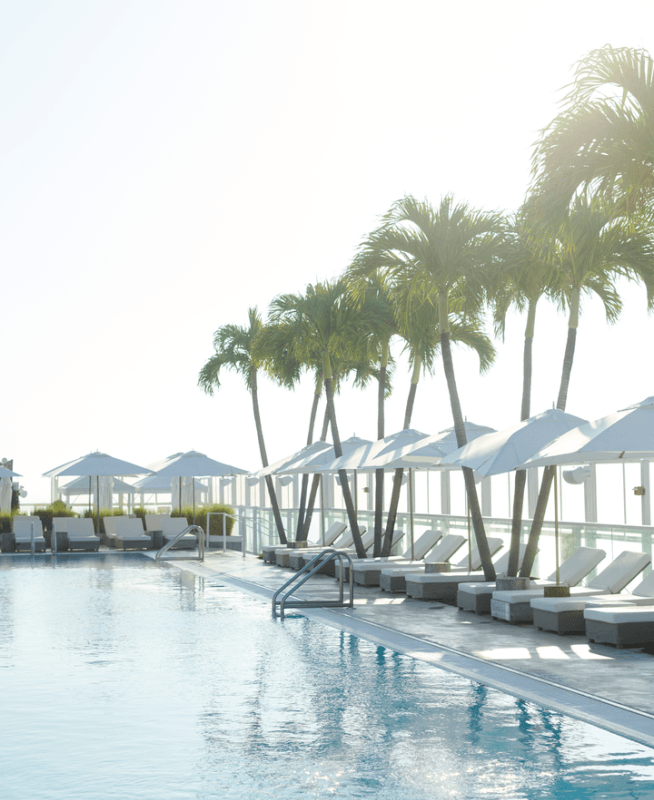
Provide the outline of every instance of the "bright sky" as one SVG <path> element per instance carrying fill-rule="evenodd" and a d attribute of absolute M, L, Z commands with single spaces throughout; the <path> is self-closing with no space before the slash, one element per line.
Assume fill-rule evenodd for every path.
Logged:
<path fill-rule="evenodd" d="M 309 282 L 335 277 L 346 268 L 359 243 L 393 202 L 408 192 L 436 203 L 445 192 L 484 209 L 515 210 L 526 193 L 532 142 L 553 116 L 572 63 L 603 43 L 654 49 L 654 7 L 650 1 L 464 2 L 361 0 L 240 0 L 0 0 L 0 125 L 3 157 L 0 162 L 4 427 L 0 457 L 12 458 L 33 503 L 50 499 L 44 471 L 96 449 L 145 465 L 181 450 L 195 449 L 252 471 L 260 467 L 249 398 L 239 378 L 226 374 L 222 389 L 211 399 L 197 389 L 197 373 L 212 352 L 212 333 L 225 323 L 246 324 L 250 305 L 265 311 L 276 293 L 302 291 Z M 625 311 L 619 325 L 608 329 L 597 305 L 586 304 L 579 334 L 567 410 L 592 419 L 654 394 L 650 378 L 654 319 L 646 315 L 643 289 L 625 287 Z M 454 361 L 465 415 L 476 422 L 500 428 L 518 420 L 524 320 L 514 320 L 493 372 L 480 379 L 474 359 L 457 350 Z M 304 445 L 311 397 L 309 382 L 290 393 L 262 381 L 261 402 L 270 461 Z M 565 318 L 544 306 L 537 322 L 533 412 L 549 408 L 556 397 L 566 329 Z M 418 390 L 413 426 L 430 434 L 452 425 L 441 366 Z M 375 392 L 345 388 L 337 403 L 341 435 L 375 438 Z M 401 428 L 409 376 L 402 362 L 387 413 L 387 432 Z"/>

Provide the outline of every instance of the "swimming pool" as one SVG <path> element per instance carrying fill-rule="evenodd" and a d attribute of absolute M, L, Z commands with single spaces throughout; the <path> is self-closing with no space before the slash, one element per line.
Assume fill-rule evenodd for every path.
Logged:
<path fill-rule="evenodd" d="M 159 567 L 143 556 L 63 556 L 32 559 L 28 556 L 0 559 L 0 795 L 4 800 L 102 798 L 212 799 L 378 798 L 384 800 L 471 798 L 542 800 L 548 798 L 654 798 L 654 750 L 301 617 L 272 622 L 268 605 L 235 590 L 166 566 Z"/>

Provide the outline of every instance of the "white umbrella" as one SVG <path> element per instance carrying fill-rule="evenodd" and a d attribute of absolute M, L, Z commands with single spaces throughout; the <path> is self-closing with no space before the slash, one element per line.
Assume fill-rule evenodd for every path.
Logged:
<path fill-rule="evenodd" d="M 417 438 L 411 443 L 406 444 L 400 449 L 390 451 L 386 448 L 369 461 L 369 465 L 377 465 L 387 468 L 426 468 L 439 465 L 444 457 L 457 449 L 456 435 L 454 427 L 450 427 L 434 435 Z M 467 438 L 471 441 L 485 434 L 494 432 L 494 429 L 465 421 L 464 425 Z"/>
<path fill-rule="evenodd" d="M 295 461 L 282 469 L 278 470 L 279 474 L 297 474 L 312 473 L 321 471 L 325 471 L 323 468 L 335 462 L 336 457 L 333 445 L 329 445 L 317 452 L 307 455 L 299 461 Z M 341 442 L 344 457 L 362 447 L 372 444 L 372 442 L 353 436 Z"/>
<path fill-rule="evenodd" d="M 151 470 L 132 463 L 121 460 L 100 452 L 94 452 L 44 473 L 43 477 L 83 476 L 89 478 L 89 489 L 92 477 L 96 477 L 98 494 L 97 517 L 97 528 L 98 534 L 100 529 L 99 520 L 100 509 L 99 496 L 99 480 L 100 476 L 123 477 L 133 477 L 151 472 Z"/>
<path fill-rule="evenodd" d="M 320 472 L 336 472 L 340 470 L 374 471 L 384 467 L 374 465 L 373 461 L 382 451 L 389 452 L 394 452 L 409 442 L 426 438 L 426 434 L 410 429 L 405 429 L 378 440 L 361 445 L 348 453 L 344 452 L 343 456 L 332 461 L 317 469 Z"/>
<path fill-rule="evenodd" d="M 165 465 L 157 471 L 157 475 L 164 477 L 176 478 L 188 477 L 192 478 L 199 477 L 217 477 L 241 474 L 249 474 L 246 470 L 214 460 L 203 454 L 196 451 L 189 451 L 170 458 Z M 193 491 L 193 515 L 195 524 L 195 495 Z"/>
<path fill-rule="evenodd" d="M 650 397 L 639 403 L 591 422 L 587 422 L 564 434 L 540 449 L 522 464 L 524 468 L 543 466 L 597 462 L 636 461 L 654 458 L 654 397 Z"/>
<path fill-rule="evenodd" d="M 319 441 L 305 446 L 298 451 L 256 472 L 254 477 L 261 478 L 281 472 L 284 468 L 292 466 L 313 455 L 332 449 L 330 444 L 322 441 Z"/>
<path fill-rule="evenodd" d="M 327 447 L 296 461 L 279 471 L 284 474 L 304 474 L 324 472 L 324 468 L 336 460 L 333 444 Z M 353 436 L 341 442 L 343 457 L 347 457 L 351 453 L 372 444 L 371 441 Z M 325 528 L 324 515 L 324 499 L 323 484 L 321 480 L 321 522 L 323 533 Z M 357 501 L 356 470 L 354 476 L 354 489 L 355 507 L 357 507 Z"/>
<path fill-rule="evenodd" d="M 439 467 L 454 466 L 469 467 L 482 477 L 509 472 L 524 464 L 532 455 L 545 445 L 565 433 L 585 423 L 583 419 L 556 409 L 550 409 L 517 424 L 498 431 L 479 436 L 463 447 L 445 456 L 440 463 Z"/>
<path fill-rule="evenodd" d="M 454 451 L 457 446 L 455 428 L 451 427 L 431 436 L 426 436 L 393 452 L 381 454 L 370 463 L 379 462 L 384 464 L 385 468 L 404 468 L 409 470 L 409 496 L 411 549 L 413 558 L 414 527 L 413 514 L 413 469 L 428 469 L 436 466 L 441 467 L 445 456 Z M 494 431 L 492 428 L 465 421 L 464 425 L 467 438 L 470 441 Z"/>

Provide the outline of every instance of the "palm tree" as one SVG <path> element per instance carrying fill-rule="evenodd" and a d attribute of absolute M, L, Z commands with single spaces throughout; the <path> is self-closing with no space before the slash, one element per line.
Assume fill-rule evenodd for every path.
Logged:
<path fill-rule="evenodd" d="M 527 314 L 523 354 L 523 380 L 520 419 L 525 420 L 531 416 L 531 392 L 533 363 L 532 354 L 537 305 L 542 296 L 552 292 L 554 288 L 555 272 L 551 259 L 549 239 L 539 240 L 537 227 L 533 223 L 528 200 L 512 221 L 510 228 L 509 245 L 504 263 L 499 266 L 491 292 L 496 335 L 504 341 L 506 315 L 512 307 Z M 515 477 L 509 564 L 507 571 L 508 576 L 516 576 L 519 568 L 519 554 L 527 470 L 517 470 Z"/>
<path fill-rule="evenodd" d="M 395 313 L 395 302 L 392 288 L 380 273 L 373 271 L 369 274 L 365 265 L 356 259 L 347 271 L 348 291 L 354 304 L 358 309 L 365 310 L 365 317 L 376 321 L 367 338 L 372 360 L 378 364 L 377 387 L 377 440 L 385 438 L 385 400 L 390 395 L 394 363 L 391 353 L 391 341 L 398 332 Z M 384 469 L 377 469 L 375 473 L 375 504 L 373 557 L 379 557 L 382 552 L 384 492 Z"/>
<path fill-rule="evenodd" d="M 561 308 L 568 311 L 568 332 L 556 408 L 564 411 L 566 406 L 583 295 L 596 295 L 603 302 L 608 323 L 616 322 L 621 309 L 621 302 L 615 286 L 617 277 L 637 278 L 650 274 L 654 258 L 654 243 L 651 236 L 636 227 L 612 205 L 598 196 L 589 199 L 584 196 L 574 198 L 569 214 L 557 234 L 555 262 L 559 278 L 558 302 Z M 523 577 L 529 576 L 535 557 L 555 467 L 545 467 L 533 522 L 520 573 Z"/>
<path fill-rule="evenodd" d="M 281 295 L 274 299 L 271 305 L 271 319 L 276 322 L 288 321 L 297 333 L 294 339 L 294 353 L 299 360 L 309 360 L 314 352 L 321 352 L 322 370 L 334 450 L 337 458 L 343 454 L 337 422 L 334 399 L 334 382 L 344 370 L 344 366 L 366 361 L 367 349 L 361 313 L 346 298 L 347 282 L 343 277 L 335 281 L 320 283 L 307 287 L 305 295 Z M 340 470 L 341 487 L 358 558 L 365 558 L 365 550 L 362 544 L 354 505 L 345 470 Z"/>
<path fill-rule="evenodd" d="M 566 212 L 574 193 L 590 191 L 624 199 L 626 209 L 638 208 L 650 202 L 654 189 L 654 60 L 644 49 L 616 48 L 607 45 L 589 53 L 576 66 L 573 82 L 563 101 L 564 109 L 542 132 L 533 157 L 533 175 L 542 207 L 548 212 L 554 211 L 558 220 Z"/>
<path fill-rule="evenodd" d="M 436 291 L 441 351 L 458 445 L 463 446 L 467 442 L 462 411 L 456 383 L 451 350 L 451 311 L 457 311 L 467 317 L 477 315 L 482 308 L 490 269 L 505 247 L 505 225 L 501 215 L 474 211 L 465 204 L 456 204 L 451 196 L 443 198 L 438 208 L 434 209 L 426 202 L 407 196 L 394 204 L 384 219 L 384 224 L 370 237 L 367 247 L 371 260 L 378 268 L 397 274 L 405 273 L 411 291 L 419 296 L 429 289 Z M 469 507 L 486 579 L 494 581 L 495 575 L 482 518 L 472 470 L 464 467 L 463 472 Z M 460 307 L 450 308 L 455 298 Z"/>
<path fill-rule="evenodd" d="M 433 374 L 435 358 L 440 348 L 438 310 L 438 303 L 434 290 L 418 295 L 412 290 L 411 283 L 401 273 L 396 275 L 395 296 L 399 336 L 405 341 L 404 350 L 408 355 L 411 368 L 411 381 L 405 409 L 403 429 L 410 428 L 417 390 L 421 373 Z M 493 362 L 495 354 L 493 346 L 476 318 L 466 319 L 455 319 L 451 320 L 451 335 L 452 339 L 476 349 L 480 358 L 480 369 L 484 373 Z M 400 497 L 404 470 L 398 467 L 395 472 L 381 556 L 389 556 Z"/>
<path fill-rule="evenodd" d="M 314 391 L 310 414 L 306 445 L 312 445 L 316 418 L 322 391 L 323 381 L 319 354 L 316 354 L 311 364 L 301 363 L 295 355 L 293 343 L 295 334 L 291 324 L 268 322 L 255 338 L 253 345 L 253 356 L 258 365 L 265 369 L 271 378 L 287 388 L 293 388 L 299 379 L 303 369 L 312 367 L 314 372 Z M 302 476 L 300 503 L 295 537 L 296 541 L 305 541 L 305 520 L 308 486 L 308 474 Z"/>
<path fill-rule="evenodd" d="M 247 328 L 234 325 L 224 325 L 214 333 L 214 345 L 215 353 L 205 364 L 199 374 L 198 384 L 207 394 L 212 395 L 220 386 L 220 373 L 223 368 L 233 369 L 242 376 L 251 395 L 257 436 L 263 467 L 267 467 L 268 463 L 259 408 L 257 381 L 257 367 L 252 355 L 254 340 L 264 327 L 256 308 L 250 308 L 248 312 L 249 324 Z M 266 482 L 280 542 L 285 545 L 287 541 L 271 476 L 266 476 Z"/>

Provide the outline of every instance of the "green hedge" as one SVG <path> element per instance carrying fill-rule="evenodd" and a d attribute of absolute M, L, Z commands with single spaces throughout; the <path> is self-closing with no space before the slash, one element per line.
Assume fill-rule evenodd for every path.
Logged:
<path fill-rule="evenodd" d="M 124 509 L 100 509 L 100 523 L 101 529 L 104 533 L 104 517 L 111 516 L 127 516 L 127 511 Z M 83 517 L 93 519 L 95 524 L 96 515 L 96 511 L 87 509 L 83 513 Z"/>
<path fill-rule="evenodd" d="M 59 500 L 51 504 L 42 508 L 35 508 L 33 514 L 40 518 L 44 532 L 51 533 L 53 525 L 53 518 L 69 517 L 76 517 L 79 515 L 68 508 L 63 501 Z"/>
<path fill-rule="evenodd" d="M 223 519 L 222 514 L 233 515 L 235 512 L 233 508 L 224 504 L 215 504 L 195 508 L 195 522 L 206 531 L 207 513 L 219 513 L 221 516 L 212 516 L 210 520 L 211 524 L 210 535 L 222 535 L 223 531 Z M 192 507 L 183 507 L 180 514 L 179 508 L 171 512 L 171 517 L 177 517 L 184 516 L 188 521 L 190 525 L 193 520 L 193 511 Z M 231 535 L 234 524 L 234 519 L 228 515 L 226 518 L 226 531 L 227 535 Z"/>

